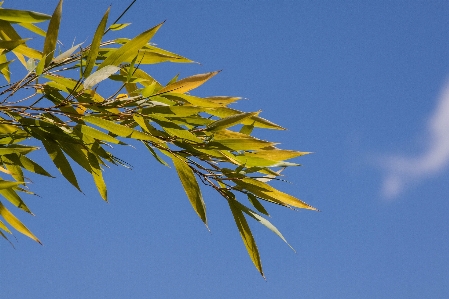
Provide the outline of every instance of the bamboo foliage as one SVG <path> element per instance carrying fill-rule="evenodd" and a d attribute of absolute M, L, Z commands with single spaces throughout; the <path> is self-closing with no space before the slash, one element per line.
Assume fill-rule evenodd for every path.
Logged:
<path fill-rule="evenodd" d="M 240 97 L 224 96 L 198 97 L 192 93 L 220 72 L 214 71 L 179 79 L 177 74 L 165 87 L 144 71 L 145 65 L 165 62 L 188 63 L 192 60 L 150 44 L 151 40 L 163 23 L 157 25 L 130 39 L 104 40 L 108 30 L 118 31 L 130 24 L 115 23 L 108 26 L 109 8 L 101 19 L 89 45 L 79 44 L 58 55 L 56 47 L 63 6 L 60 0 L 52 15 L 28 11 L 0 8 L 0 70 L 4 80 L 0 92 L 0 214 L 0 235 L 6 239 L 12 232 L 8 226 L 40 243 L 39 239 L 9 210 L 15 207 L 33 215 L 22 198 L 23 193 L 33 194 L 28 188 L 28 173 L 52 177 L 44 168 L 27 156 L 32 151 L 45 151 L 59 173 L 77 189 L 82 191 L 72 167 L 77 164 L 90 174 L 102 198 L 108 200 L 107 188 L 102 172 L 111 165 L 128 165 L 111 153 L 111 145 L 143 144 L 157 161 L 166 166 L 171 161 L 189 200 L 200 219 L 207 226 L 206 204 L 200 188 L 211 188 L 227 201 L 248 254 L 259 272 L 264 276 L 258 248 L 247 221 L 247 216 L 264 225 L 286 242 L 284 236 L 262 215 L 269 215 L 262 203 L 272 203 L 291 208 L 316 209 L 302 201 L 269 185 L 270 180 L 279 179 L 282 169 L 299 164 L 286 161 L 309 153 L 277 148 L 276 143 L 260 139 L 252 135 L 255 128 L 277 130 L 285 129 L 259 116 L 260 112 L 244 112 L 227 107 L 232 103 L 238 101 Z M 18 26 L 42 36 L 42 50 L 30 48 L 27 44 L 28 38 L 20 36 L 16 30 Z M 107 81 L 116 84 L 116 89 L 100 93 L 98 87 Z M 24 76 L 17 80 L 10 75 L 11 67 L 24 69 Z M 31 146 L 38 140 L 43 147 Z M 78 77 L 74 77 L 73 70 L 77 70 Z"/>

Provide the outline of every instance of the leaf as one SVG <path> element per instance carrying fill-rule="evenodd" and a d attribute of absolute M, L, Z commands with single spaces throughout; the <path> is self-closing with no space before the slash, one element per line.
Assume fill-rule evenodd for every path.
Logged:
<path fill-rule="evenodd" d="M 98 26 L 94 35 L 94 37 L 90 46 L 89 54 L 88 54 L 86 63 L 86 67 L 83 74 L 84 77 L 88 77 L 90 74 L 95 64 L 102 38 L 105 30 L 109 12 L 111 8 L 108 8 Z"/>
<path fill-rule="evenodd" d="M 42 245 L 42 244 L 36 236 L 21 222 L 0 202 L 0 214 L 6 221 L 8 223 L 15 229 L 21 233 L 29 237 Z"/>
<path fill-rule="evenodd" d="M 236 224 L 244 244 L 251 259 L 260 274 L 264 277 L 264 273 L 263 273 L 261 261 L 257 245 L 246 220 L 244 216 L 240 207 L 234 199 L 227 199 Z"/>
<path fill-rule="evenodd" d="M 250 202 L 254 207 L 258 211 L 268 216 L 269 216 L 269 214 L 263 206 L 259 201 L 257 198 L 257 197 L 250 193 L 247 194 L 247 195 Z"/>
<path fill-rule="evenodd" d="M 103 200 L 107 201 L 107 190 L 102 173 L 102 170 L 99 164 L 98 159 L 94 154 L 90 153 L 89 152 L 88 157 L 89 162 L 92 167 L 92 171 L 91 173 L 93 177 L 94 181 L 95 184 Z"/>
<path fill-rule="evenodd" d="M 154 27 L 142 33 L 125 44 L 121 47 L 115 51 L 109 56 L 98 66 L 98 70 L 106 66 L 110 65 L 114 65 L 116 66 L 123 62 L 127 61 L 131 61 L 136 55 L 139 50 L 149 42 L 154 35 L 162 25 L 164 23 L 160 23 Z"/>
<path fill-rule="evenodd" d="M 146 147 L 157 161 L 163 165 L 169 167 L 170 167 L 168 163 L 167 163 L 158 155 L 157 154 L 155 151 L 148 143 L 144 142 L 143 142 Z"/>
<path fill-rule="evenodd" d="M 83 43 L 80 43 L 72 47 L 63 53 L 54 58 L 53 57 L 53 62 L 56 63 L 60 63 L 62 62 L 71 56 Z"/>
<path fill-rule="evenodd" d="M 206 209 L 205 205 L 198 183 L 192 170 L 185 161 L 181 157 L 172 155 L 170 153 L 169 157 L 170 156 L 176 169 L 181 182 L 187 195 L 189 200 L 193 207 L 195 211 L 207 227 Z"/>
<path fill-rule="evenodd" d="M 30 31 L 44 37 L 46 36 L 46 32 L 42 29 L 35 25 L 31 23 L 19 23 L 18 25 L 29 30 Z"/>
<path fill-rule="evenodd" d="M 92 74 L 84 81 L 83 85 L 85 89 L 90 89 L 98 83 L 106 79 L 111 75 L 115 73 L 120 70 L 120 67 L 119 67 L 112 65 L 108 65 L 103 68 L 99 70 L 98 70 Z"/>
<path fill-rule="evenodd" d="M 256 150 L 264 148 L 268 148 L 272 147 L 276 144 L 274 143 L 258 139 L 247 135 L 232 131 L 228 130 L 222 130 L 214 133 L 212 141 L 207 144 L 206 148 L 214 149 L 237 150 Z"/>
<path fill-rule="evenodd" d="M 28 207 L 16 192 L 11 188 L 8 188 L 4 189 L 0 189 L 0 194 L 5 198 L 11 203 L 18 208 L 32 215 L 34 215 L 33 214 Z"/>
<path fill-rule="evenodd" d="M 45 59 L 44 67 L 47 67 L 52 61 L 56 47 L 62 12 L 62 6 L 63 0 L 60 0 L 50 20 L 46 36 L 44 43 L 43 54 L 43 58 L 41 59 Z"/>
<path fill-rule="evenodd" d="M 184 93 L 189 91 L 198 87 L 214 76 L 220 72 L 221 71 L 217 71 L 213 72 L 191 76 L 180 80 L 172 84 L 168 85 L 157 92 L 155 95 L 159 95 L 161 94 L 174 92 L 179 93 Z"/>
<path fill-rule="evenodd" d="M 141 140 L 146 140 L 156 142 L 162 142 L 155 137 L 122 125 L 116 123 L 112 121 L 107 120 L 94 116 L 87 116 L 82 119 L 85 121 L 107 130 L 116 135 L 123 137 Z"/>
<path fill-rule="evenodd" d="M 85 134 L 93 138 L 103 141 L 115 144 L 124 144 L 124 143 L 117 139 L 103 132 L 93 128 L 85 125 L 80 124 L 75 127 L 75 131 L 77 131 L 83 134 Z"/>
<path fill-rule="evenodd" d="M 0 189 L 7 189 L 13 187 L 15 187 L 19 185 L 23 184 L 26 182 L 9 181 L 4 180 L 0 180 Z"/>
<path fill-rule="evenodd" d="M 294 249 L 287 241 L 278 229 L 269 221 L 250 209 L 239 202 L 238 201 L 234 201 L 235 204 L 238 205 L 241 210 L 247 214 L 272 231 L 278 236 L 295 252 L 296 252 Z"/>
<path fill-rule="evenodd" d="M 79 186 L 75 175 L 67 159 L 62 151 L 59 147 L 57 143 L 50 141 L 45 140 L 41 140 L 48 154 L 56 167 L 67 180 L 75 187 L 81 192 L 82 192 Z"/>
<path fill-rule="evenodd" d="M 206 128 L 207 131 L 217 131 L 222 130 L 240 123 L 244 120 L 251 117 L 258 115 L 260 112 L 259 110 L 258 112 L 244 113 L 233 115 L 216 121 L 208 125 Z"/>
<path fill-rule="evenodd" d="M 262 128 L 280 130 L 284 130 L 286 129 L 265 119 L 258 116 L 254 116 L 249 118 L 242 121 L 242 124 L 247 125 L 252 125 L 252 123 L 255 127 Z M 237 110 L 225 107 L 218 107 L 220 108 L 216 108 L 208 109 L 207 113 L 211 114 L 211 115 L 223 118 L 237 114 L 240 114 L 244 112 Z"/>
<path fill-rule="evenodd" d="M 299 208 L 308 209 L 318 211 L 317 209 L 298 199 L 290 195 L 280 191 L 263 182 L 257 180 L 252 178 L 245 178 L 238 180 L 234 180 L 238 188 L 242 188 L 249 191 L 258 197 L 284 205 L 291 206 Z"/>
<path fill-rule="evenodd" d="M 19 39 L 17 40 L 10 40 L 8 41 L 0 40 L 0 49 L 5 49 L 9 51 L 12 50 L 20 45 L 24 44 L 28 39 Z M 1 8 L 0 10 L 1 12 Z"/>
<path fill-rule="evenodd" d="M 242 127 L 239 132 L 246 135 L 251 135 L 252 132 L 254 128 L 254 121 L 253 124 L 249 125 L 246 125 L 242 126 Z"/>
<path fill-rule="evenodd" d="M 21 10 L 7 9 L 0 9 L 0 20 L 3 20 L 11 22 L 24 23 L 36 23 L 45 21 L 50 19 L 51 17 L 48 15 L 42 13 L 30 11 Z"/>
<path fill-rule="evenodd" d="M 131 24 L 132 23 L 125 23 L 121 24 L 113 24 L 110 26 L 109 27 L 110 30 L 116 31 L 121 30 L 125 28 Z"/>
<path fill-rule="evenodd" d="M 18 154 L 9 154 L 11 155 L 7 155 L 7 158 L 13 162 L 15 164 L 31 172 L 42 175 L 50 177 L 54 177 L 50 174 L 38 164 L 29 158 L 24 155 Z"/>
<path fill-rule="evenodd" d="M 0 146 L 0 156 L 9 154 L 14 153 L 21 153 L 26 154 L 32 151 L 39 149 L 38 147 L 29 146 L 17 145 L 11 145 L 6 147 Z"/>

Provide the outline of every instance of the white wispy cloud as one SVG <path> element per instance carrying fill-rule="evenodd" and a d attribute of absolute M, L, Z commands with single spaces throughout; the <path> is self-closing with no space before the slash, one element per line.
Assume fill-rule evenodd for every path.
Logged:
<path fill-rule="evenodd" d="M 386 171 L 382 187 L 382 194 L 388 198 L 392 198 L 398 195 L 405 189 L 408 184 L 416 183 L 425 178 L 437 174 L 445 169 L 449 166 L 449 80 L 448 80 L 443 88 L 436 108 L 427 125 L 427 132 L 429 137 L 428 146 L 425 152 L 415 157 L 409 157 L 402 155 L 389 156 L 382 161 Z"/>

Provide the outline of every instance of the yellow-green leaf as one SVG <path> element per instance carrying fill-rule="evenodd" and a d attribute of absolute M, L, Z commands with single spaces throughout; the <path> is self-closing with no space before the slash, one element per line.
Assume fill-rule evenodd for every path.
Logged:
<path fill-rule="evenodd" d="M 150 29 L 142 33 L 125 44 L 121 47 L 115 51 L 102 62 L 98 67 L 98 70 L 102 68 L 109 65 L 113 65 L 117 66 L 121 63 L 127 61 L 131 61 L 135 57 L 139 50 L 147 44 L 162 25 L 164 23 L 161 23 Z"/>
<path fill-rule="evenodd" d="M 206 130 L 211 131 L 217 131 L 222 130 L 240 123 L 244 120 L 251 117 L 258 115 L 260 111 L 256 112 L 246 113 L 237 114 L 227 117 L 221 119 L 214 122 L 210 124 L 206 127 Z"/>
<path fill-rule="evenodd" d="M 43 54 L 43 58 L 41 59 L 45 59 L 44 67 L 48 66 L 51 62 L 53 58 L 56 47 L 62 12 L 62 6 L 63 0 L 60 0 L 50 20 L 46 36 L 44 43 Z"/>
<path fill-rule="evenodd" d="M 24 184 L 24 182 L 11 181 L 1 180 L 0 181 L 0 189 L 5 189 L 18 186 L 19 185 Z"/>
<path fill-rule="evenodd" d="M 8 9 L 0 9 L 0 19 L 3 20 L 11 22 L 24 23 L 36 23 L 45 21 L 50 19 L 51 17 L 48 15 L 42 13 L 31 11 L 20 10 Z"/>
<path fill-rule="evenodd" d="M 86 67 L 83 76 L 87 78 L 90 74 L 95 64 L 96 58 L 97 58 L 100 45 L 106 26 L 107 21 L 110 8 L 108 8 L 98 26 L 94 35 L 87 58 Z"/>
<path fill-rule="evenodd" d="M 228 202 L 236 224 L 244 244 L 251 259 L 260 274 L 264 277 L 264 274 L 262 269 L 262 265 L 257 245 L 246 220 L 240 208 L 234 199 L 228 199 Z"/>
<path fill-rule="evenodd" d="M 68 161 L 63 152 L 59 147 L 57 143 L 45 140 L 41 140 L 48 154 L 52 160 L 56 167 L 67 180 L 75 187 L 81 192 L 81 190 L 79 186 L 75 175 Z"/>
<path fill-rule="evenodd" d="M 15 229 L 21 233 L 29 237 L 39 243 L 42 244 L 36 236 L 19 220 L 0 202 L 0 216 L 2 216 L 6 221 L 9 224 Z"/>
<path fill-rule="evenodd" d="M 217 71 L 213 72 L 191 76 L 180 80 L 172 84 L 168 85 L 160 90 L 154 95 L 157 95 L 167 93 L 184 93 L 189 91 L 198 87 L 214 76 L 220 72 L 221 71 Z"/>
<path fill-rule="evenodd" d="M 124 23 L 120 24 L 113 24 L 110 26 L 109 27 L 110 30 L 116 31 L 121 30 L 125 28 L 131 24 L 132 23 Z"/>
<path fill-rule="evenodd" d="M 112 65 L 108 65 L 103 68 L 99 70 L 98 70 L 92 74 L 84 81 L 83 85 L 85 89 L 90 89 L 97 84 L 106 79 L 113 74 L 120 70 L 120 67 Z"/>
<path fill-rule="evenodd" d="M 298 199 L 290 195 L 280 191 L 263 182 L 257 180 L 252 178 L 244 178 L 239 180 L 235 180 L 236 185 L 239 187 L 249 191 L 258 197 L 271 201 L 285 205 L 300 208 L 313 210 L 318 211 L 317 209 Z"/>
<path fill-rule="evenodd" d="M 187 195 L 189 200 L 193 207 L 195 211 L 207 227 L 206 208 L 198 183 L 192 170 L 185 161 L 182 157 L 170 155 L 176 169 L 181 182 Z"/>
<path fill-rule="evenodd" d="M 75 130 L 94 138 L 103 141 L 115 144 L 124 144 L 121 141 L 103 132 L 93 128 L 89 126 L 79 124 L 76 128 L 75 126 Z"/>
<path fill-rule="evenodd" d="M 44 37 L 46 36 L 46 32 L 42 29 L 35 25 L 31 23 L 19 23 L 20 26 L 27 29 L 32 32 Z"/>
<path fill-rule="evenodd" d="M 85 121 L 107 130 L 116 135 L 123 137 L 141 140 L 146 140 L 156 142 L 160 142 L 160 140 L 152 136 L 123 125 L 118 124 L 112 121 L 107 120 L 94 116 L 87 116 L 82 119 Z"/>

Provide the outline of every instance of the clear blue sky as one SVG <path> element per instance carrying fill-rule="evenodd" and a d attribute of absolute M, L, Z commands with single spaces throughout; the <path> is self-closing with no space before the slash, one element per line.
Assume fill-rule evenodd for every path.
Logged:
<path fill-rule="evenodd" d="M 323 212 L 299 211 L 270 207 L 273 222 L 296 250 L 296 254 L 271 232 L 254 222 L 250 222 L 259 245 L 267 281 L 261 278 L 249 259 L 225 202 L 215 194 L 204 190 L 211 232 L 207 230 L 192 210 L 174 171 L 155 162 L 143 148 L 118 150 L 118 154 L 134 166 L 133 170 L 113 168 L 106 171 L 110 203 L 104 203 L 96 192 L 89 176 L 78 171 L 85 196 L 61 179 L 33 178 L 33 188 L 41 197 L 26 198 L 36 217 L 20 214 L 21 218 L 43 243 L 44 247 L 18 234 L 14 249 L 6 242 L 0 242 L 0 293 L 3 298 L 378 298 L 449 298 L 449 2 L 444 1 L 138 1 L 122 21 L 134 23 L 121 33 L 132 37 L 162 21 L 168 20 L 152 41 L 159 46 L 198 61 L 201 65 L 164 64 L 146 69 L 163 83 L 179 72 L 181 77 L 222 69 L 221 73 L 195 92 L 200 96 L 227 95 L 248 97 L 232 106 L 246 111 L 263 110 L 261 116 L 287 127 L 289 131 L 261 132 L 259 136 L 281 143 L 282 148 L 315 152 L 296 161 L 304 166 L 287 170 L 287 178 L 292 184 L 275 185 L 319 208 Z M 127 5 L 128 1 L 106 0 L 65 0 L 60 40 L 69 48 L 76 36 L 76 42 L 89 41 L 106 8 L 112 3 L 111 22 Z M 6 1 L 4 6 L 52 13 L 57 1 L 16 1 Z M 45 162 L 52 174 L 58 172 Z"/>

